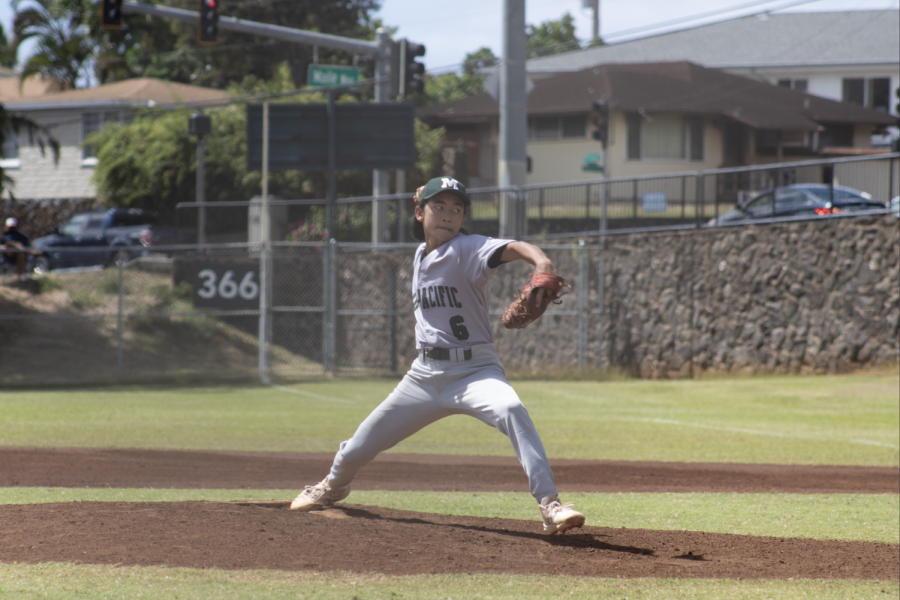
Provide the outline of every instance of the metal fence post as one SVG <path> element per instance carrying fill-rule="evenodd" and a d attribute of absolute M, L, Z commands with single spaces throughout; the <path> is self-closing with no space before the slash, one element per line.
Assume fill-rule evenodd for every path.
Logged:
<path fill-rule="evenodd" d="M 325 285 L 326 289 L 326 328 L 325 337 L 326 353 L 325 360 L 326 372 L 335 375 L 336 369 L 336 286 L 337 252 L 338 242 L 333 237 L 329 242 L 327 253 L 328 268 L 325 274 L 326 281 Z"/>
<path fill-rule="evenodd" d="M 697 182 L 696 187 L 697 187 L 695 203 L 695 213 L 696 227 L 699 228 L 702 222 L 702 216 L 704 199 L 705 177 L 702 173 L 697 173 Z"/>
<path fill-rule="evenodd" d="M 891 200 L 894 196 L 893 192 L 894 184 L 894 161 L 893 157 L 889 159 L 889 174 L 888 193 L 887 200 Z"/>
<path fill-rule="evenodd" d="M 598 328 L 597 332 L 598 342 L 597 367 L 601 372 L 603 368 L 604 350 L 604 316 L 605 274 L 605 252 L 607 221 L 607 206 L 608 184 L 604 182 L 601 186 L 601 211 L 599 245 L 598 268 Z"/>
<path fill-rule="evenodd" d="M 587 307 L 588 279 L 586 255 L 587 255 L 585 242 L 582 238 L 579 242 L 578 263 L 579 268 L 578 293 L 577 299 L 578 309 L 578 337 L 577 341 L 578 371 L 583 372 L 585 364 L 587 325 Z"/>
<path fill-rule="evenodd" d="M 586 184 L 585 187 L 585 230 L 590 230 L 590 184 Z"/>
<path fill-rule="evenodd" d="M 123 309 L 124 279 L 123 275 L 124 263 L 121 259 L 116 261 L 118 272 L 118 296 L 117 319 L 117 380 L 121 381 L 123 377 Z"/>
<path fill-rule="evenodd" d="M 636 178 L 633 182 L 633 218 L 637 219 L 638 209 L 638 181 Z"/>
<path fill-rule="evenodd" d="M 390 269 L 389 286 L 390 300 L 389 304 L 390 312 L 390 364 L 391 372 L 396 372 L 398 364 L 397 353 L 398 348 L 397 331 L 397 290 L 398 268 L 397 264 L 391 264 Z"/>
<path fill-rule="evenodd" d="M 260 269 L 259 300 L 258 341 L 258 369 L 260 380 L 264 383 L 268 382 L 267 352 L 268 336 L 268 294 L 269 283 L 268 268 L 268 243 L 264 242 L 260 247 Z"/>

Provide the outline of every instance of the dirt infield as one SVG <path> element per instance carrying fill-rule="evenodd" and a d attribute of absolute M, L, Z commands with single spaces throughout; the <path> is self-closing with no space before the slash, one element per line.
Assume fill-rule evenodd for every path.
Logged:
<path fill-rule="evenodd" d="M 153 503 L 76 502 L 72 503 L 0 506 L 0 562 L 72 562 L 76 563 L 230 569 L 343 570 L 400 575 L 438 573 L 530 573 L 606 577 L 779 578 L 840 578 L 897 579 L 900 575 L 900 546 L 895 544 L 788 539 L 681 531 L 662 531 L 589 527 L 562 535 L 544 536 L 538 519 L 526 521 L 427 514 L 349 504 L 313 513 L 299 513 L 280 508 L 221 502 L 175 502 Z M 330 465 L 331 455 L 83 449 L 1 448 L 0 453 L 0 487 L 14 486 L 297 489 L 322 477 Z M 751 465 L 553 461 L 560 489 L 568 491 L 675 491 L 900 493 L 900 470 L 889 468 L 812 467 Z M 355 489 L 489 491 L 526 490 L 526 480 L 514 458 L 383 455 L 360 473 Z"/>
<path fill-rule="evenodd" d="M 30 448 L 0 447 L 0 487 L 20 486 L 98 487 L 256 489 L 298 489 L 322 479 L 330 470 L 333 454 L 146 450 L 142 449 Z M 551 460 L 559 490 L 570 492 L 710 492 L 767 493 L 900 493 L 900 469 L 884 467 L 811 466 L 654 462 Z M 504 491 L 528 491 L 526 476 L 515 458 L 463 456 L 384 454 L 365 467 L 354 482 L 354 490 Z"/>

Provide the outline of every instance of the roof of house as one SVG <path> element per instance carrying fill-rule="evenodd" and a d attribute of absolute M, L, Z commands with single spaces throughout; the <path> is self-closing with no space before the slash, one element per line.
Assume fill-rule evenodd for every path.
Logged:
<path fill-rule="evenodd" d="M 184 104 L 213 102 L 225 99 L 228 95 L 225 91 L 149 78 L 136 78 L 89 88 L 69 90 L 52 93 L 47 93 L 37 97 L 24 97 L 19 100 L 6 103 L 7 110 L 41 110 L 95 106 L 106 104 L 126 104 L 143 106 Z"/>
<path fill-rule="evenodd" d="M 880 125 L 894 125 L 896 117 L 870 109 L 835 101 L 681 61 L 677 62 L 604 65 L 580 71 L 539 80 L 527 98 L 528 115 L 578 113 L 589 112 L 595 99 L 608 98 L 612 110 L 649 114 L 668 112 L 723 115 L 755 128 L 782 130 L 817 130 L 821 123 L 854 123 Z M 418 117 L 431 124 L 471 123 L 484 122 L 499 114 L 498 104 L 489 94 L 484 93 L 459 100 L 421 108 L 417 112 Z"/>
<path fill-rule="evenodd" d="M 16 102 L 24 99 L 60 91 L 62 87 L 58 81 L 54 79 L 37 76 L 29 77 L 20 87 L 20 79 L 18 74 L 11 69 L 0 67 L 0 103 Z"/>
<path fill-rule="evenodd" d="M 527 72 L 532 73 L 554 73 L 576 71 L 600 64 L 669 61 L 685 60 L 716 68 L 896 64 L 900 63 L 900 11 L 892 9 L 827 12 L 760 14 L 608 45 L 532 59 L 527 62 Z"/>

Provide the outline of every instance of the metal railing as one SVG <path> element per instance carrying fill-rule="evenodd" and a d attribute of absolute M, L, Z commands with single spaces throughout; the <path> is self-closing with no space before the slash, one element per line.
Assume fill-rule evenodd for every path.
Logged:
<path fill-rule="evenodd" d="M 818 183 L 847 186 L 869 193 L 884 203 L 900 193 L 900 153 L 874 156 L 782 163 L 715 170 L 525 186 L 521 188 L 482 188 L 468 190 L 473 203 L 466 224 L 467 231 L 495 237 L 550 238 L 610 230 L 678 230 L 687 225 L 701 226 L 765 189 L 798 183 Z M 403 243 L 412 241 L 413 193 L 383 196 L 345 198 L 336 200 L 334 232 L 325 232 L 325 200 L 269 200 L 271 239 L 281 241 L 322 241 L 333 238 L 341 242 Z M 261 201 L 239 202 L 181 203 L 175 208 L 180 239 L 198 239 L 199 212 L 205 212 L 207 228 L 202 237 L 207 243 L 253 242 L 259 239 L 258 225 Z M 373 203 L 386 204 L 387 223 L 384 231 L 372 232 Z"/>

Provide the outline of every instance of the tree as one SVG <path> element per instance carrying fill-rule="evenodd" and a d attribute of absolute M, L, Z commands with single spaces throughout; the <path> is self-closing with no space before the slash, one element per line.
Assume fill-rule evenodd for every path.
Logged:
<path fill-rule="evenodd" d="M 453 72 L 435 76 L 426 76 L 425 92 L 414 99 L 419 105 L 430 105 L 459 99 L 484 92 L 482 70 L 497 65 L 498 59 L 488 47 L 482 47 L 474 52 L 467 54 L 463 62 L 462 74 Z"/>
<path fill-rule="evenodd" d="M 574 19 L 568 11 L 558 20 L 548 20 L 536 26 L 530 25 L 526 26 L 527 41 L 526 46 L 530 56 L 542 56 L 561 53 L 579 49 L 581 44 L 575 33 Z"/>
<path fill-rule="evenodd" d="M 67 88 L 75 88 L 79 82 L 89 78 L 95 43 L 91 36 L 88 21 L 95 15 L 88 0 L 13 0 L 12 7 L 15 13 L 12 52 L 16 56 L 20 45 L 27 39 L 36 38 L 37 51 L 27 59 L 20 74 L 21 82 L 33 75 L 39 74 L 57 79 Z"/>
<path fill-rule="evenodd" d="M 186 131 L 190 111 L 165 112 L 152 109 L 141 114 L 129 125 L 108 125 L 85 141 L 97 149 L 98 163 L 92 176 L 100 198 L 110 206 L 144 208 L 158 211 L 167 221 L 174 219 L 176 203 L 194 200 L 196 180 L 196 139 Z M 211 131 L 206 140 L 206 200 L 211 201 L 248 200 L 261 192 L 261 172 L 247 170 L 246 113 L 244 106 L 237 104 L 207 112 L 211 117 Z M 283 171 L 270 173 L 269 190 L 273 196 L 290 199 L 319 199 L 325 197 L 327 180 L 325 171 Z M 416 132 L 418 156 L 417 169 L 410 174 L 410 186 L 431 177 L 439 161 L 443 129 L 432 130 L 417 121 Z M 371 171 L 338 171 L 337 178 L 339 196 L 368 196 L 372 189 Z M 235 93 L 291 91 L 290 67 L 285 63 L 276 68 L 277 77 L 267 83 L 247 78 L 243 85 L 231 88 Z M 305 94 L 301 96 L 280 98 L 280 102 L 325 102 L 324 94 Z M 357 101 L 350 94 L 341 97 L 337 101 Z"/>
<path fill-rule="evenodd" d="M 15 67 L 16 61 L 16 56 L 11 43 L 10 45 L 4 29 L 0 24 L 0 67 L 10 68 L 11 69 Z"/>

